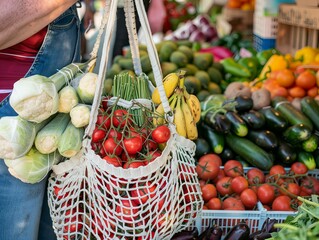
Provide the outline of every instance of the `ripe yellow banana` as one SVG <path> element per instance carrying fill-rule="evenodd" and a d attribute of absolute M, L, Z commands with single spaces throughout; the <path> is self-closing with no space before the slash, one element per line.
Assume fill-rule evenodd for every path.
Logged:
<path fill-rule="evenodd" d="M 155 127 L 160 125 L 164 124 L 165 120 L 165 114 L 164 109 L 162 103 L 160 103 L 157 108 L 156 107 L 155 113 L 153 117 L 153 123 Z"/>
<path fill-rule="evenodd" d="M 194 140 L 198 138 L 198 132 L 195 120 L 191 111 L 184 97 L 182 97 L 182 101 L 181 105 L 184 116 L 186 128 L 187 138 L 191 140 Z"/>
<path fill-rule="evenodd" d="M 167 98 L 169 98 L 174 92 L 179 83 L 179 79 L 180 79 L 179 75 L 176 73 L 169 73 L 163 80 L 163 85 Z M 157 86 L 153 91 L 152 96 L 152 101 L 156 104 L 160 104 L 161 102 L 159 91 Z"/>
<path fill-rule="evenodd" d="M 181 136 L 186 137 L 187 137 L 186 125 L 184 115 L 181 104 L 182 104 L 182 99 L 183 95 L 179 94 L 176 106 L 174 110 L 174 125 L 175 123 L 177 133 Z"/>
<path fill-rule="evenodd" d="M 194 95 L 193 94 L 189 94 L 189 98 L 187 99 L 186 100 L 187 104 L 189 107 L 194 119 L 195 123 L 199 122 L 199 121 L 201 117 L 201 107 L 199 99 Z"/>

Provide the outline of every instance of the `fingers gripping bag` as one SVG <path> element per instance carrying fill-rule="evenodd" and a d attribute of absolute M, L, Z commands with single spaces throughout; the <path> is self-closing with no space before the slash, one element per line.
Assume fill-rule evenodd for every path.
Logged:
<path fill-rule="evenodd" d="M 159 91 L 170 132 L 169 138 L 165 145 L 159 150 L 145 151 L 139 149 L 141 153 L 135 154 L 126 140 L 143 139 L 144 146 L 151 135 L 147 130 L 145 136 L 143 130 L 152 122 L 147 114 L 152 111 L 152 104 L 150 98 L 140 99 L 130 99 L 126 96 L 113 96 L 108 98 L 106 111 L 108 116 L 102 126 L 110 120 L 108 127 L 118 130 L 117 135 L 101 140 L 102 148 L 97 151 L 93 136 L 101 113 L 103 81 L 107 72 L 106 68 L 110 49 L 110 43 L 116 18 L 117 0 L 106 1 L 105 11 L 100 30 L 104 38 L 95 94 L 91 110 L 90 121 L 85 131 L 80 152 L 76 155 L 54 166 L 53 171 L 49 179 L 48 193 L 50 212 L 53 222 L 53 227 L 58 239 L 157 239 L 161 240 L 170 239 L 176 233 L 191 226 L 201 211 L 203 204 L 198 178 L 195 169 L 195 143 L 177 134 L 173 120 L 174 116 L 167 99 L 162 81 L 162 74 L 159 61 L 144 8 L 142 0 L 125 0 L 125 13 L 134 70 L 137 79 L 146 76 L 142 71 L 135 25 L 134 6 L 136 7 L 141 26 L 147 42 L 147 49 L 155 79 Z M 112 93 L 121 93 L 121 90 L 134 89 L 135 81 L 129 88 L 118 84 L 124 79 L 134 81 L 128 75 L 114 76 Z M 116 115 L 119 111 L 125 120 L 123 126 L 119 123 Z M 112 154 L 105 148 L 107 140 L 113 143 Z M 149 92 L 154 89 L 149 81 Z M 152 157 L 154 152 L 158 153 Z M 147 116 L 141 119 L 143 115 Z"/>

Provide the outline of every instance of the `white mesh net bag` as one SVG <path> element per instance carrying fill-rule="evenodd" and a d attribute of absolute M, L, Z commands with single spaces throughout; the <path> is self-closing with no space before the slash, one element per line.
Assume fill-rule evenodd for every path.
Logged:
<path fill-rule="evenodd" d="M 197 175 L 195 169 L 195 144 L 191 141 L 178 135 L 173 124 L 168 123 L 172 134 L 160 156 L 145 166 L 125 169 L 121 167 L 116 167 L 105 161 L 92 150 L 90 140 L 96 120 L 98 108 L 101 99 L 102 79 L 104 79 L 109 48 L 110 38 L 116 15 L 117 0 L 112 0 L 106 8 L 107 15 L 105 19 L 107 23 L 102 57 L 99 72 L 98 86 L 92 107 L 90 124 L 86 129 L 86 136 L 83 141 L 82 149 L 79 154 L 53 167 L 53 172 L 49 180 L 48 192 L 50 212 L 53 222 L 53 226 L 58 239 L 170 239 L 174 234 L 190 226 L 201 211 L 203 203 Z M 159 89 L 165 113 L 171 112 L 162 83 L 162 76 L 160 66 L 155 47 L 153 43 L 142 0 L 135 0 L 136 6 L 146 38 L 148 50 L 151 61 L 156 83 Z M 132 9 L 133 3 L 129 0 L 126 3 L 126 9 Z M 133 36 L 129 33 L 131 40 L 137 36 L 133 30 Z M 138 62 L 135 67 L 136 72 L 138 68 Z"/>

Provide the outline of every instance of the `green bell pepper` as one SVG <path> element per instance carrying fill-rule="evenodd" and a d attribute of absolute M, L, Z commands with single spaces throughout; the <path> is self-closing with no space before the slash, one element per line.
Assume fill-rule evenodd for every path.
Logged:
<path fill-rule="evenodd" d="M 251 77 L 251 73 L 250 72 L 247 68 L 242 65 L 238 63 L 232 58 L 226 58 L 222 60 L 221 59 L 221 64 L 222 64 L 224 68 L 226 73 L 229 73 L 233 75 L 233 76 L 240 77 L 250 78 Z"/>
<path fill-rule="evenodd" d="M 251 75 L 251 79 L 253 79 L 257 76 L 259 72 L 258 72 L 260 65 L 258 59 L 255 57 L 245 57 L 247 58 L 243 58 L 239 59 L 238 64 L 239 64 L 245 67 L 250 71 Z"/>

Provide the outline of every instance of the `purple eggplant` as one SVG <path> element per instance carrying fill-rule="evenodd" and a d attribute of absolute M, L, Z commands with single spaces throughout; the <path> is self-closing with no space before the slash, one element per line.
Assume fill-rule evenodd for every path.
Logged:
<path fill-rule="evenodd" d="M 248 225 L 244 223 L 240 223 L 236 225 L 228 232 L 229 233 L 225 236 L 224 240 L 245 240 L 249 239 L 250 231 L 250 229 Z"/>

